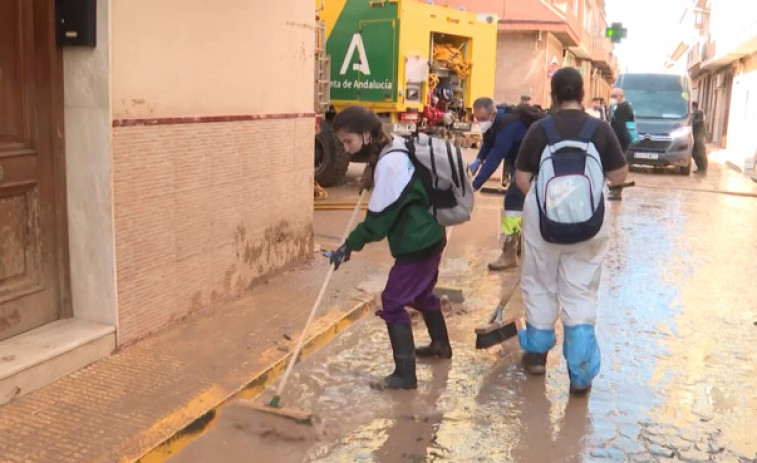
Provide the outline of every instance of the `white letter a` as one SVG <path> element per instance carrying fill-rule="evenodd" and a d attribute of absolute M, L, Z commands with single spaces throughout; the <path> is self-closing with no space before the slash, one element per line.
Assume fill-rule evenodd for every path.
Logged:
<path fill-rule="evenodd" d="M 353 36 L 344 60 L 340 70 L 340 75 L 344 75 L 347 71 L 356 49 L 357 49 L 359 61 L 352 65 L 352 69 L 366 75 L 370 75 L 370 69 L 368 63 L 364 45 L 361 35 L 356 32 Z"/>

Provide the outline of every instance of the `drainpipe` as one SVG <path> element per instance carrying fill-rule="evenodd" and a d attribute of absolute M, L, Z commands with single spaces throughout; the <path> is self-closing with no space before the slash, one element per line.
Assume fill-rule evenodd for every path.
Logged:
<path fill-rule="evenodd" d="M 551 108 L 551 102 L 547 98 L 548 79 L 549 79 L 548 73 L 549 71 L 549 34 L 546 34 L 546 38 L 543 42 L 545 59 L 544 61 L 543 88 L 543 92 L 542 101 L 546 108 Z"/>

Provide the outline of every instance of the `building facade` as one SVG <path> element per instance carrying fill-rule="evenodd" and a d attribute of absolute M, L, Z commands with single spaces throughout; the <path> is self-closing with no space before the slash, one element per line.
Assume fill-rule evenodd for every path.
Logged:
<path fill-rule="evenodd" d="M 696 0 L 682 13 L 681 22 L 687 32 L 671 55 L 668 66 L 672 67 L 683 61 L 692 82 L 695 98 L 705 113 L 708 141 L 726 149 L 738 157 L 753 160 L 757 154 L 757 133 L 754 129 L 757 125 L 757 19 L 752 15 L 744 14 L 743 3 L 731 0 Z"/>
<path fill-rule="evenodd" d="M 0 349 L 15 360 L 0 363 L 0 404 L 83 366 L 199 310 L 208 309 L 235 298 L 263 275 L 309 257 L 313 246 L 312 223 L 315 16 L 312 1 L 256 2 L 177 0 L 97 0 L 95 45 L 71 46 L 56 36 L 55 0 L 11 0 L 0 2 L 0 210 Z"/>
<path fill-rule="evenodd" d="M 603 35 L 607 26 L 604 0 L 439 0 L 434 3 L 456 8 L 464 8 L 480 13 L 493 13 L 499 16 L 498 48 L 495 87 L 495 98 L 498 102 L 514 104 L 518 102 L 521 95 L 530 95 L 532 103 L 547 108 L 551 106 L 550 85 L 551 75 L 559 68 L 565 66 L 575 66 L 584 77 L 586 106 L 590 105 L 593 97 L 608 99 L 610 87 L 616 76 L 618 67 L 611 42 Z"/>

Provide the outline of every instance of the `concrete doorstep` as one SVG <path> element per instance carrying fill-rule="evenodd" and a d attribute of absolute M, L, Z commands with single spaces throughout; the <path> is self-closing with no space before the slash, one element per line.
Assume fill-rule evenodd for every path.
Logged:
<path fill-rule="evenodd" d="M 116 344 L 114 327 L 89 321 L 70 318 L 56 321 L 22 334 L 0 342 L 0 406 L 27 394 L 109 355 L 115 350 Z"/>

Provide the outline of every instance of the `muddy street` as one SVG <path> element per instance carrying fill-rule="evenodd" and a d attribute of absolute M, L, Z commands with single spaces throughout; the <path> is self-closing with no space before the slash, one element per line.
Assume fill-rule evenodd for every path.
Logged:
<path fill-rule="evenodd" d="M 757 249 L 752 235 L 757 228 L 756 185 L 714 163 L 707 178 L 636 171 L 630 175 L 638 187 L 625 191 L 623 201 L 610 203 L 611 247 L 602 278 L 597 334 L 602 352 L 602 369 L 588 398 L 571 398 L 558 325 L 558 343 L 548 356 L 546 377 L 528 377 L 520 365 L 521 350 L 515 338 L 485 351 L 474 350 L 474 327 L 481 325 L 497 302 L 502 285 L 514 279 L 514 272 L 490 273 L 485 264 L 497 256 L 496 226 L 503 197 L 490 194 L 479 199 L 474 220 L 456 229 L 444 259 L 440 283 L 464 288 L 465 303 L 445 305 L 453 351 L 453 360 L 418 361 L 418 390 L 380 393 L 369 388 L 367 382 L 391 371 L 391 352 L 384 324 L 374 316 L 364 318 L 296 367 L 282 402 L 289 407 L 314 411 L 321 421 L 318 429 L 293 433 L 291 424 L 260 424 L 257 413 L 234 404 L 222 408 L 208 429 L 169 459 L 176 463 L 277 461 L 282 462 L 626 462 L 757 462 L 757 443 L 753 424 L 757 418 L 757 353 L 754 344 L 757 333 L 757 288 L 752 280 L 757 271 Z M 331 246 L 328 236 L 339 236 L 350 212 L 318 212 L 316 241 Z M 352 258 L 386 259 L 383 243 L 373 246 Z M 414 317 L 415 345 L 428 342 L 423 321 Z M 508 308 L 509 315 L 522 316 L 518 292 Z"/>

